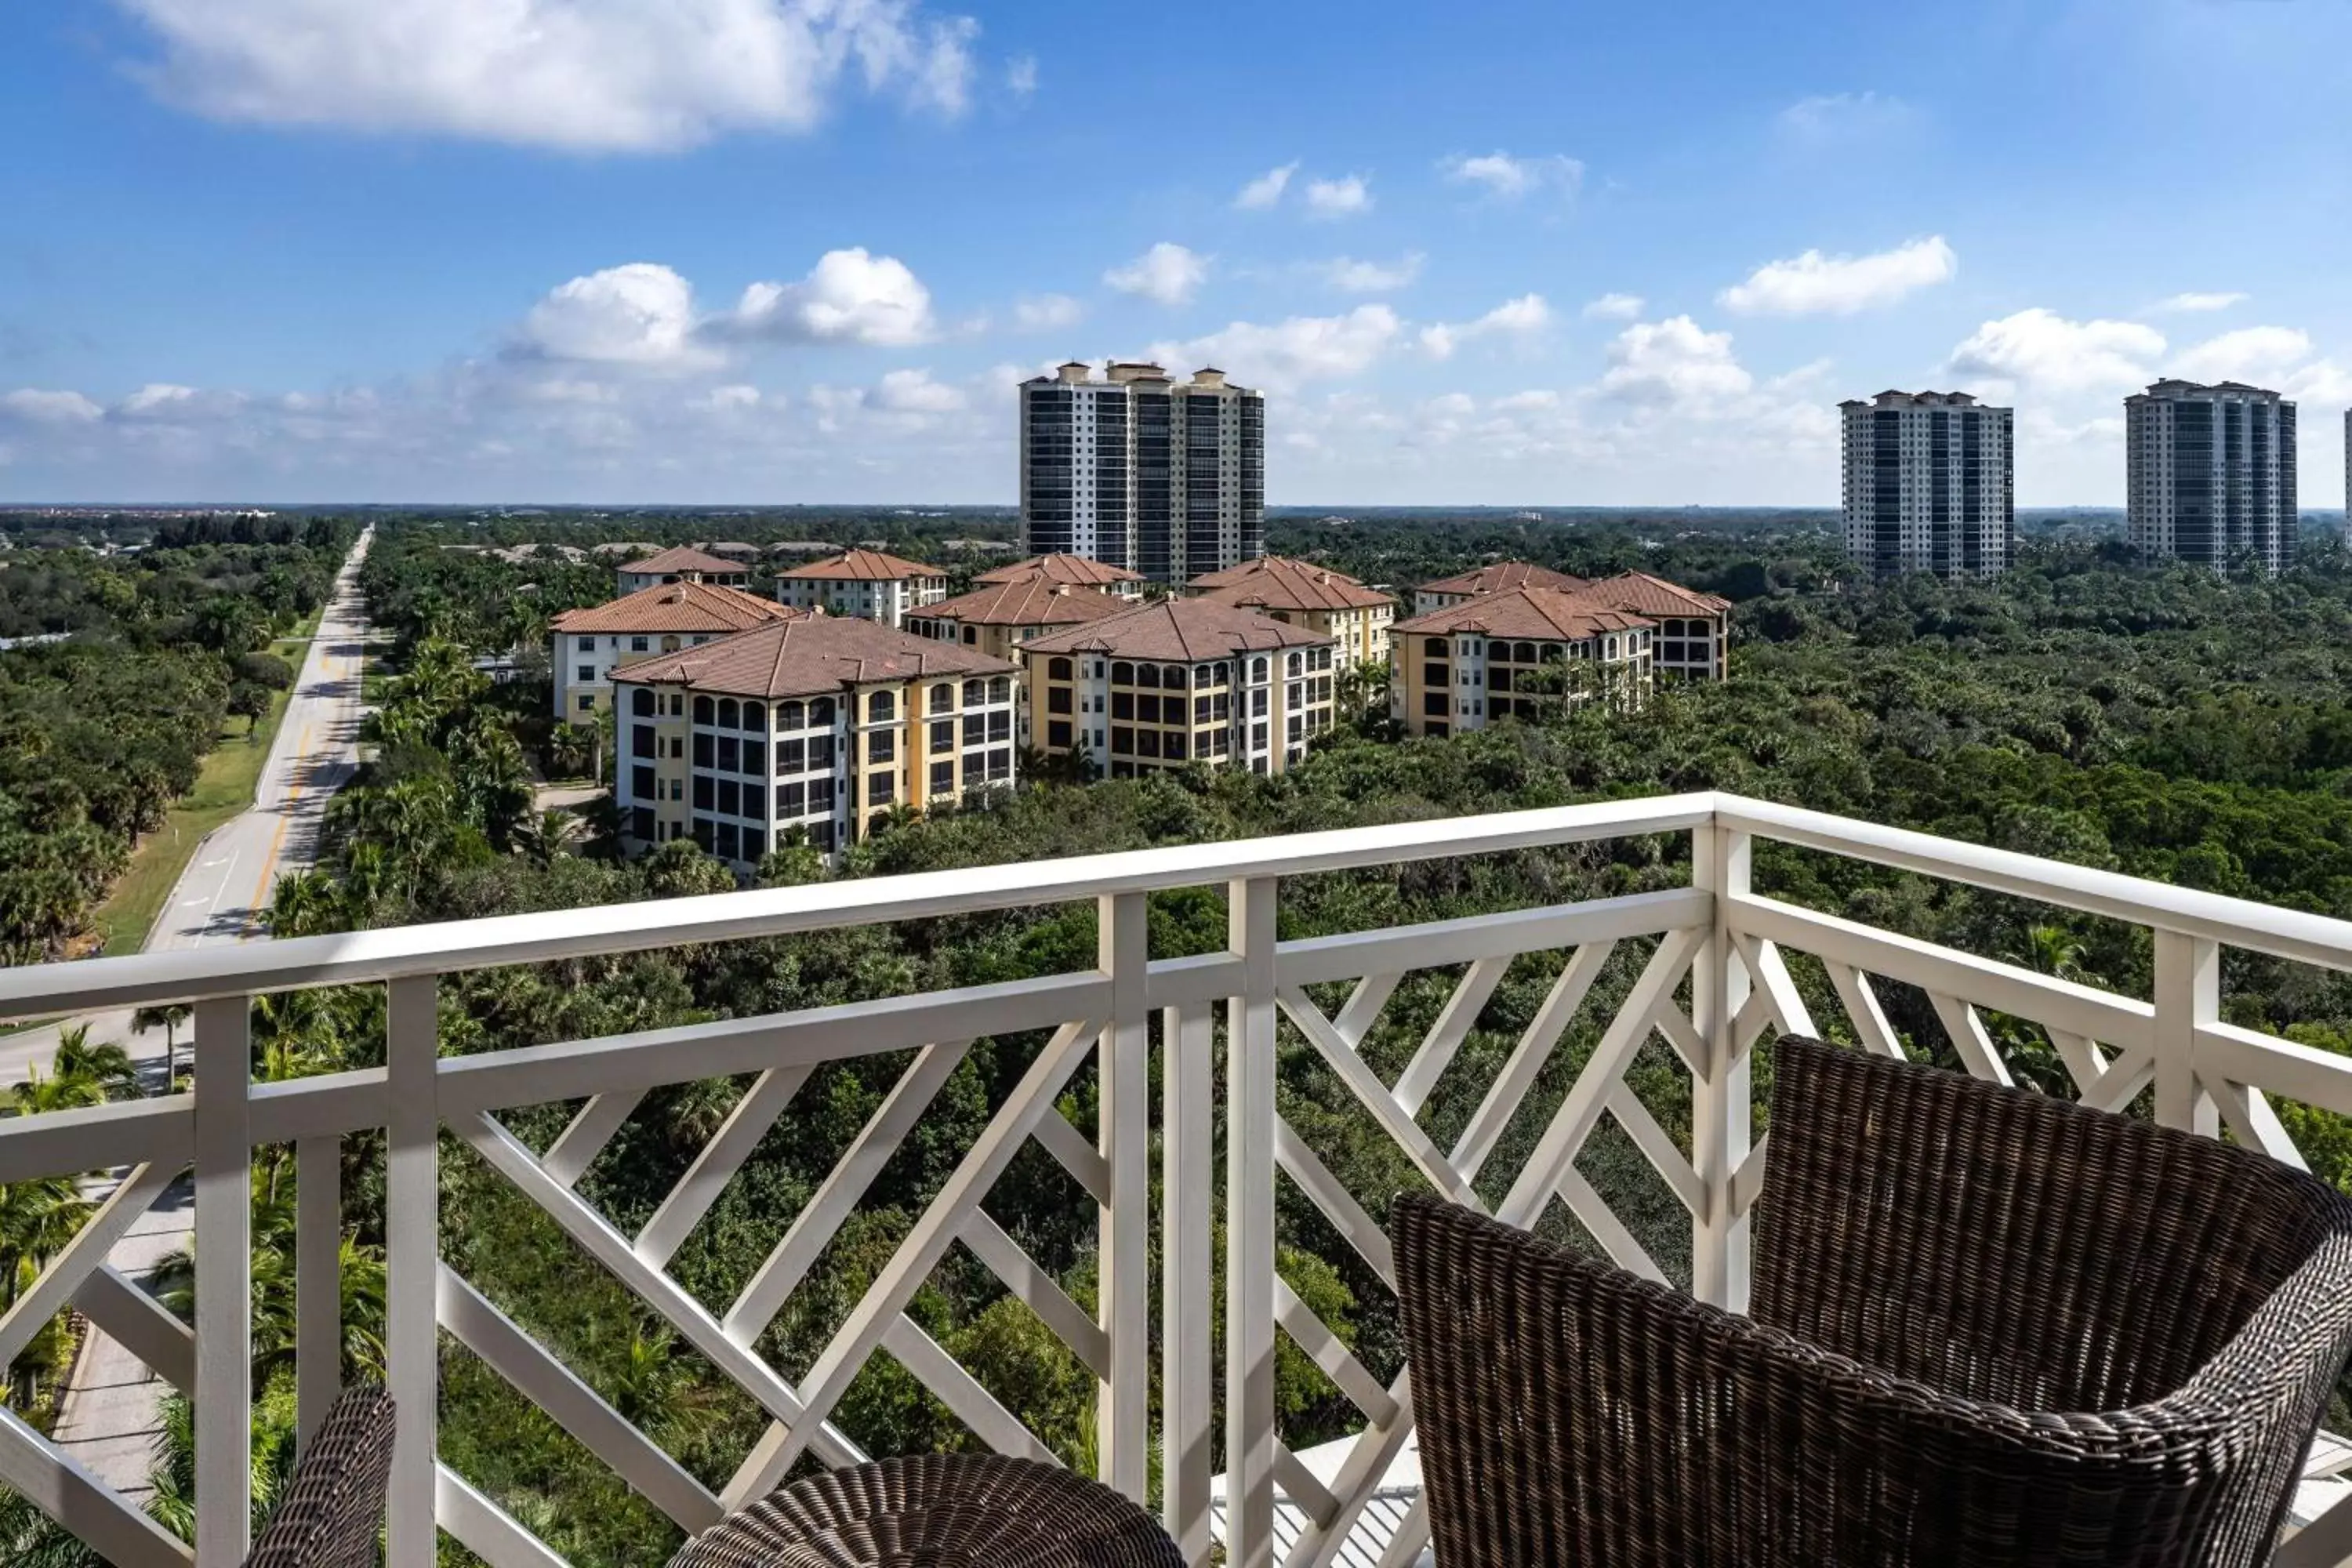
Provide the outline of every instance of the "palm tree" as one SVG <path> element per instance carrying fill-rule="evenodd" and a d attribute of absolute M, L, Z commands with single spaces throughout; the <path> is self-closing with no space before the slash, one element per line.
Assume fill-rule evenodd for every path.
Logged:
<path fill-rule="evenodd" d="M 81 1079 L 96 1084 L 106 1100 L 136 1098 L 141 1090 L 137 1068 L 120 1043 L 91 1043 L 89 1024 L 80 1024 L 62 1028 L 51 1068 L 57 1079 Z"/>
<path fill-rule="evenodd" d="M 2027 927 L 2020 951 L 2012 956 L 2012 962 L 2041 973 L 2078 984 L 2101 985 L 2104 980 L 2085 968 L 2086 950 L 2084 943 L 2065 926 L 2043 923 Z"/>
<path fill-rule="evenodd" d="M 176 1028 L 192 1017 L 193 1007 L 186 1003 L 139 1008 L 133 1015 L 132 1025 L 134 1031 L 144 1031 L 161 1027 L 166 1034 L 165 1093 L 172 1092 L 177 1078 Z"/>
<path fill-rule="evenodd" d="M 542 868 L 551 865 L 558 857 L 576 853 L 587 832 L 586 826 L 576 814 L 559 808 L 550 808 L 533 817 L 528 816 L 517 825 L 509 837 L 514 849 Z"/>
<path fill-rule="evenodd" d="M 106 1103 L 108 1097 L 103 1086 L 92 1079 L 78 1075 L 43 1075 L 37 1067 L 32 1067 L 26 1081 L 15 1087 L 10 1095 L 9 1103 L 18 1115 L 43 1115 L 63 1110 L 81 1109 Z"/>

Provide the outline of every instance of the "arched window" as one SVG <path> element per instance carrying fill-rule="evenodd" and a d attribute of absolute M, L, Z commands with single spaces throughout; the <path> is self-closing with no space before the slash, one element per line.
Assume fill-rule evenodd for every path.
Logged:
<path fill-rule="evenodd" d="M 1513 657 L 1516 662 L 1526 664 L 1537 663 L 1537 656 L 1533 643 L 1521 642 L 1515 645 Z"/>
<path fill-rule="evenodd" d="M 977 706 L 984 701 L 985 683 L 978 679 L 964 681 L 962 690 L 962 700 L 966 706 Z"/>
<path fill-rule="evenodd" d="M 1135 685 L 1135 673 L 1133 665 L 1124 662 L 1115 662 L 1112 666 L 1110 680 L 1115 685 Z"/>
<path fill-rule="evenodd" d="M 1012 693 L 1010 679 L 1006 677 L 995 677 L 990 680 L 990 701 L 996 703 L 1010 701 Z"/>
<path fill-rule="evenodd" d="M 705 696 L 697 696 L 693 704 L 693 721 L 696 724 L 707 726 L 713 722 L 714 705 L 711 700 Z"/>
<path fill-rule="evenodd" d="M 1136 684 L 1141 687 L 1157 689 L 1160 683 L 1158 667 L 1150 664 L 1140 664 L 1136 667 Z"/>
<path fill-rule="evenodd" d="M 1179 690 L 1184 689 L 1188 683 L 1188 671 L 1185 666 L 1170 666 L 1162 670 L 1162 684 L 1164 688 Z"/>
<path fill-rule="evenodd" d="M 1287 657 L 1287 674 L 1294 677 L 1303 674 L 1303 657 L 1297 652 L 1292 652 Z"/>
<path fill-rule="evenodd" d="M 680 640 L 676 635 L 663 637 L 661 646 L 662 651 L 666 653 L 677 651 L 680 647 Z"/>
<path fill-rule="evenodd" d="M 872 693 L 867 703 L 867 716 L 869 722 L 882 722 L 890 721 L 895 718 L 896 706 L 894 695 L 887 690 Z"/>
<path fill-rule="evenodd" d="M 940 683 L 929 688 L 929 710 L 934 714 L 952 712 L 956 705 L 955 689 L 953 684 Z"/>
<path fill-rule="evenodd" d="M 818 698 L 811 702 L 808 711 L 808 722 L 811 727 L 830 729 L 836 722 L 836 705 L 834 700 L 827 698 Z"/>
<path fill-rule="evenodd" d="M 654 693 L 646 687 L 633 688 L 631 699 L 632 713 L 639 717 L 652 717 L 656 715 L 657 700 Z"/>
<path fill-rule="evenodd" d="M 732 699 L 723 699 L 717 705 L 717 724 L 719 728 L 732 730 L 740 728 L 740 711 L 738 702 Z"/>
<path fill-rule="evenodd" d="M 1056 680 L 1068 680 L 1073 679 L 1073 661 L 1066 658 L 1053 658 L 1048 664 L 1048 678 Z"/>
<path fill-rule="evenodd" d="M 776 710 L 776 728 L 780 731 L 797 731 L 803 729 L 805 723 L 803 705 L 797 701 L 790 701 L 779 705 Z"/>
<path fill-rule="evenodd" d="M 1196 687 L 1205 687 L 1213 684 L 1216 677 L 1216 668 L 1203 663 L 1193 670 L 1193 682 Z"/>
<path fill-rule="evenodd" d="M 764 733 L 766 726 L 766 710 L 761 702 L 748 701 L 741 706 L 741 726 L 744 731 L 754 733 Z"/>
<path fill-rule="evenodd" d="M 1255 659 L 1253 664 L 1253 679 L 1258 682 L 1265 682 L 1268 677 L 1268 660 L 1262 657 Z"/>

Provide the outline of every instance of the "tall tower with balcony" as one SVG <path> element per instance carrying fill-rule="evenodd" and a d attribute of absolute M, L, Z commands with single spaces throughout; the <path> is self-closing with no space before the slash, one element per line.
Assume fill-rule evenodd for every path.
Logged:
<path fill-rule="evenodd" d="M 2298 521 L 2296 473 L 2296 405 L 2275 392 L 2230 381 L 2210 385 L 2167 379 L 2126 400 L 2129 539 L 2143 560 L 2188 562 L 2218 571 L 2241 567 L 2273 576 L 2294 560 Z"/>
<path fill-rule="evenodd" d="M 1885 391 L 1868 400 L 1852 399 L 1841 405 L 1843 431 L 1843 522 L 1848 556 L 1882 579 L 1911 572 L 1927 572 L 1949 580 L 1992 575 L 2007 569 L 2014 550 L 2013 409 L 1983 405 L 1967 393 Z"/>
<path fill-rule="evenodd" d="M 1204 367 L 1181 384 L 1155 363 L 1113 363 L 1100 377 L 1085 363 L 1072 362 L 1020 386 L 1022 512 L 1025 547 L 1034 553 L 1080 555 L 1172 586 L 1263 555 L 1265 525 L 1265 429 L 1263 395 L 1228 382 L 1221 371 Z"/>

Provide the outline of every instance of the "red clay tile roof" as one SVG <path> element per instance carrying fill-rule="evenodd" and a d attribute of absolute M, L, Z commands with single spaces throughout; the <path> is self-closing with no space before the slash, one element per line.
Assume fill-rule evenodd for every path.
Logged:
<path fill-rule="evenodd" d="M 1265 555 L 1241 562 L 1234 566 L 1192 578 L 1187 586 L 1195 590 L 1213 589 L 1247 582 L 1268 571 L 1293 568 L 1311 573 L 1326 574 L 1339 581 L 1362 587 L 1360 580 L 1337 569 L 1293 558 L 1276 555 Z"/>
<path fill-rule="evenodd" d="M 1269 556 L 1194 580 L 1191 585 L 1200 597 L 1232 605 L 1268 611 L 1320 612 L 1371 608 L 1391 605 L 1395 601 L 1343 573 L 1290 558 Z"/>
<path fill-rule="evenodd" d="M 946 577 L 945 569 L 909 561 L 880 551 L 856 548 L 825 560 L 779 570 L 779 578 L 831 580 L 887 581 L 918 577 Z"/>
<path fill-rule="evenodd" d="M 1613 577 L 1593 581 L 1574 595 L 1579 599 L 1643 616 L 1676 617 L 1721 615 L 1732 609 L 1730 601 L 1637 572 L 1630 572 Z"/>
<path fill-rule="evenodd" d="M 601 605 L 567 611 L 551 617 L 551 628 L 562 634 L 627 634 L 657 633 L 730 634 L 771 622 L 805 617 L 810 611 L 791 608 L 737 588 L 704 583 L 682 582 L 649 586 Z"/>
<path fill-rule="evenodd" d="M 1581 641 L 1597 634 L 1648 627 L 1655 624 L 1642 616 L 1596 605 L 1583 595 L 1545 586 L 1526 586 L 1478 595 L 1465 602 L 1396 623 L 1391 631 L 1398 634 L 1472 632 L 1489 637 L 1558 641 Z"/>
<path fill-rule="evenodd" d="M 708 645 L 630 664 L 615 671 L 616 683 L 678 683 L 698 692 L 770 698 L 828 694 L 852 685 L 949 675 L 1011 675 L 1015 666 L 954 644 L 925 638 L 858 617 L 810 616 L 761 626 Z"/>
<path fill-rule="evenodd" d="M 1507 591 L 1528 585 L 1570 590 L 1586 587 L 1587 580 L 1524 562 L 1511 561 L 1488 564 L 1440 581 L 1422 585 L 1421 593 L 1476 595 Z"/>
<path fill-rule="evenodd" d="M 1134 607 L 1129 602 L 1087 587 L 1075 587 L 1034 575 L 1025 578 L 990 584 L 963 595 L 918 608 L 909 614 L 985 626 L 1065 626 L 1097 621 Z"/>
<path fill-rule="evenodd" d="M 1022 645 L 1024 653 L 1102 653 L 1118 658 L 1192 662 L 1253 651 L 1328 645 L 1333 638 L 1249 611 L 1204 599 L 1170 599 L 1128 609 L 1087 626 L 1031 639 Z"/>
<path fill-rule="evenodd" d="M 1018 582 L 1041 576 L 1051 583 L 1090 587 L 1142 581 L 1141 574 L 1086 557 L 1066 553 L 1040 555 L 980 574 L 973 581 L 983 584 Z"/>
<path fill-rule="evenodd" d="M 746 569 L 742 563 L 720 558 L 688 546 L 677 546 L 643 559 L 621 563 L 619 571 L 635 574 L 678 574 L 688 573 L 742 574 Z"/>

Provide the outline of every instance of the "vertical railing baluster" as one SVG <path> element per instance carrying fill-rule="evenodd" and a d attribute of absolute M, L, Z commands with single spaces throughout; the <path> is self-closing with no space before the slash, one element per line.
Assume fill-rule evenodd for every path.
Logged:
<path fill-rule="evenodd" d="M 1099 1268 L 1097 1318 L 1108 1339 L 1108 1369 L 1098 1387 L 1097 1437 L 1099 1480 L 1140 1504 L 1148 1498 L 1150 1473 L 1149 1384 L 1150 1183 L 1149 1121 L 1150 1020 L 1146 992 L 1148 974 L 1148 920 L 1145 894 L 1107 895 L 1098 900 L 1098 964 L 1112 984 L 1110 1019 L 1098 1040 L 1098 1147 L 1107 1166 L 1108 1198 L 1098 1209 Z"/>
<path fill-rule="evenodd" d="M 2213 941 L 2160 929 L 2154 931 L 2155 1118 L 2160 1124 L 2189 1131 L 2204 1136 L 2219 1136 L 2219 1107 L 2198 1080 L 2196 1036 L 2199 1026 L 2220 1020 L 2220 946 Z"/>
<path fill-rule="evenodd" d="M 331 1134 L 300 1139 L 296 1145 L 296 1360 L 298 1436 L 305 1448 L 341 1389 L 341 1341 L 340 1136 Z"/>
<path fill-rule="evenodd" d="M 1244 960 L 1239 990 L 1227 1003 L 1226 1351 L 1226 1561 L 1231 1568 L 1268 1568 L 1274 1560 L 1275 1331 L 1275 1158 L 1276 1026 L 1276 963 L 1277 879 L 1239 879 L 1229 884 L 1229 949 Z"/>
<path fill-rule="evenodd" d="M 251 1284 L 250 1001 L 241 995 L 199 1002 L 194 1010 L 194 1163 L 196 1209 L 194 1251 L 196 1373 L 194 1422 L 196 1509 L 194 1568 L 239 1568 L 250 1545 Z"/>
<path fill-rule="evenodd" d="M 1735 1037 L 1734 1021 L 1747 1000 L 1750 982 L 1732 938 L 1730 899 L 1749 890 L 1752 840 L 1747 833 L 1707 826 L 1694 831 L 1693 882 L 1717 897 L 1713 926 L 1692 968 L 1693 1025 L 1706 1048 L 1706 1073 L 1693 1085 L 1693 1166 L 1706 1194 L 1706 1208 L 1694 1221 L 1693 1291 L 1698 1300 L 1744 1312 L 1748 1302 L 1749 1274 L 1748 1220 L 1734 1211 L 1733 1181 L 1750 1149 L 1752 1120 L 1751 1063 Z"/>
<path fill-rule="evenodd" d="M 1208 1561 L 1211 1546 L 1213 1275 L 1213 1015 L 1204 1008 L 1187 1011 L 1166 1009 L 1162 1027 L 1163 1127 L 1162 1131 L 1162 1454 L 1163 1523 L 1188 1563 L 1199 1568 Z"/>
<path fill-rule="evenodd" d="M 435 1477 L 437 1407 L 436 1292 L 437 1258 L 436 978 L 425 976 L 394 980 L 389 985 L 387 1055 L 386 1288 L 386 1349 L 388 1390 L 394 1403 L 397 1430 L 390 1484 L 387 1568 L 431 1568 L 436 1562 Z"/>

